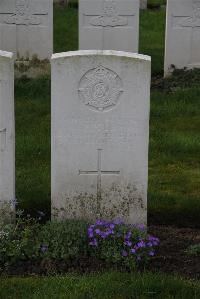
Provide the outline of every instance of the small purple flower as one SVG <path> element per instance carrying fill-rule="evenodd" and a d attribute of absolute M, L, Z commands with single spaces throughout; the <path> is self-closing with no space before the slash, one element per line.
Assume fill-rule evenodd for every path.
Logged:
<path fill-rule="evenodd" d="M 109 233 L 113 235 L 114 234 L 114 230 L 110 230 Z"/>
<path fill-rule="evenodd" d="M 100 232 L 100 234 L 98 234 L 102 237 L 101 238 L 105 239 L 107 236 L 105 232 Z"/>
<path fill-rule="evenodd" d="M 88 230 L 88 236 L 89 238 L 93 238 L 94 235 L 93 228 L 89 227 Z"/>
<path fill-rule="evenodd" d="M 106 225 L 106 221 L 101 220 L 97 220 L 95 224 L 98 225 L 103 226 L 101 225 Z"/>
<path fill-rule="evenodd" d="M 108 236 L 111 234 L 111 230 L 107 230 L 106 232 L 105 230 L 105 235 Z"/>
<path fill-rule="evenodd" d="M 89 245 L 96 247 L 98 246 L 98 243 L 96 239 L 93 239 L 93 240 L 89 242 Z"/>
<path fill-rule="evenodd" d="M 109 226 L 112 231 L 115 227 L 115 226 L 112 222 Z"/>
<path fill-rule="evenodd" d="M 128 234 L 125 235 L 125 239 L 128 240 L 131 238 L 132 232 L 130 231 L 126 233 Z"/>
<path fill-rule="evenodd" d="M 95 232 L 96 234 L 100 234 L 101 233 L 100 229 L 96 229 Z"/>
<path fill-rule="evenodd" d="M 151 243 L 152 242 L 153 245 L 156 246 L 159 244 L 159 239 L 153 236 L 149 236 L 148 239 Z"/>
<path fill-rule="evenodd" d="M 137 261 L 141 261 L 141 256 L 137 256 L 136 260 L 137 258 Z"/>
<path fill-rule="evenodd" d="M 132 245 L 132 242 L 127 240 L 127 241 L 124 242 L 125 245 L 129 247 L 133 246 Z"/>
<path fill-rule="evenodd" d="M 129 256 L 128 255 L 127 251 L 123 250 L 122 252 L 122 256 L 125 257 Z"/>
<path fill-rule="evenodd" d="M 147 246 L 146 245 L 144 241 L 141 241 L 137 243 L 137 247 L 139 248 L 143 248 Z"/>
<path fill-rule="evenodd" d="M 114 220 L 113 223 L 113 224 L 117 225 L 124 224 L 123 220 L 119 218 L 118 218 Z"/>
<path fill-rule="evenodd" d="M 155 252 L 154 251 L 150 251 L 149 254 L 149 256 L 154 256 L 155 254 Z"/>
<path fill-rule="evenodd" d="M 136 253 L 136 249 L 132 248 L 131 251 L 132 254 L 135 254 Z"/>
<path fill-rule="evenodd" d="M 152 242 L 148 242 L 146 243 L 147 247 L 152 247 L 153 246 Z"/>
<path fill-rule="evenodd" d="M 44 244 L 43 243 L 40 247 L 40 249 L 43 254 L 48 251 L 48 245 Z"/>
<path fill-rule="evenodd" d="M 142 231 L 146 230 L 146 226 L 143 224 L 136 224 L 135 227 Z"/>

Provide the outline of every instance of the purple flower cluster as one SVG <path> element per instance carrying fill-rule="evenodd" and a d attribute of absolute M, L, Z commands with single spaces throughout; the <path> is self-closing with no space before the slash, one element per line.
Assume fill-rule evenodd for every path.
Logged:
<path fill-rule="evenodd" d="M 123 222 L 119 219 L 113 220 L 115 221 L 110 222 L 102 220 L 97 220 L 96 223 L 89 226 L 88 231 L 89 245 L 96 247 L 98 246 L 100 238 L 101 239 L 106 239 L 111 236 L 113 236 L 115 232 L 114 230 L 117 224 L 118 225 L 123 224 Z"/>
<path fill-rule="evenodd" d="M 126 248 L 125 247 L 122 251 L 122 256 L 127 256 L 130 254 L 132 254 L 136 256 L 136 260 L 138 261 L 142 260 L 142 257 L 146 255 L 145 254 L 151 257 L 155 255 L 155 251 L 153 249 L 156 245 L 157 247 L 159 243 L 159 239 L 155 237 L 151 236 L 147 236 L 142 238 L 140 236 L 138 242 L 133 242 L 133 240 L 131 240 L 131 232 L 129 231 L 127 235 L 126 233 L 124 244 Z"/>
<path fill-rule="evenodd" d="M 153 236 L 148 235 L 146 232 L 146 228 L 143 224 L 131 226 L 125 225 L 123 221 L 119 219 L 111 221 L 98 220 L 93 224 L 88 227 L 88 237 L 90 246 L 97 249 L 101 248 L 108 241 L 112 243 L 112 248 L 114 243 L 117 247 L 120 251 L 121 258 L 128 257 L 134 258 L 136 261 L 140 261 L 146 258 L 151 257 L 155 255 L 154 247 L 159 245 L 159 239 Z"/>

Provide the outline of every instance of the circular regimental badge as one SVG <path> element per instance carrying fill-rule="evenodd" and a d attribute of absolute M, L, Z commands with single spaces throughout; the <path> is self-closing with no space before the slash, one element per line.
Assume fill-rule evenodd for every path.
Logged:
<path fill-rule="evenodd" d="M 78 90 L 80 99 L 84 104 L 93 109 L 100 111 L 104 111 L 114 107 L 117 103 L 122 92 L 123 92 L 122 87 L 122 81 L 118 74 L 111 70 L 102 66 L 98 66 L 97 68 L 91 69 L 84 74 L 80 81 Z"/>

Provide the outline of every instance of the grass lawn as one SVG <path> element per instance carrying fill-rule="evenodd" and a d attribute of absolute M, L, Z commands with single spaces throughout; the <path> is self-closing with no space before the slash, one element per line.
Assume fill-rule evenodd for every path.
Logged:
<path fill-rule="evenodd" d="M 200 75 L 196 77 L 192 75 L 188 78 L 180 77 L 175 84 L 175 88 L 170 92 L 154 89 L 151 94 L 150 148 L 149 165 L 149 174 L 148 211 L 151 219 L 156 219 L 163 223 L 178 223 L 183 225 L 189 223 L 198 223 L 200 211 L 200 161 L 199 157 L 200 149 L 200 138 L 199 134 L 200 120 L 200 90 L 198 86 Z M 50 79 L 48 76 L 32 80 L 16 80 L 16 176 L 17 196 L 21 208 L 32 214 L 39 210 L 46 211 L 50 216 Z M 141 13 L 141 23 L 140 46 L 141 52 L 152 55 L 152 63 L 153 75 L 162 73 L 163 65 L 164 37 L 165 10 L 148 10 Z M 76 50 L 78 37 L 77 10 L 72 8 L 67 10 L 56 6 L 55 13 L 55 51 Z M 197 82 L 196 86 L 185 84 L 193 81 Z"/>
<path fill-rule="evenodd" d="M 2 279 L 0 286 L 0 299 L 40 299 L 48 298 L 59 299 L 63 298 L 70 299 L 148 299 L 152 298 L 157 299 L 196 299 L 200 298 L 200 286 L 196 283 L 184 280 L 180 278 L 168 277 L 161 274 L 152 274 L 148 273 L 142 274 L 131 274 L 112 272 L 106 272 L 108 273 L 83 276 L 71 275 L 65 277 L 27 278 L 22 278 Z"/>
<path fill-rule="evenodd" d="M 149 175 L 148 210 L 150 222 L 154 222 L 185 225 L 199 223 L 200 207 L 200 154 L 200 137 L 199 133 L 200 121 L 200 98 L 199 75 L 175 79 L 171 84 L 171 90 L 153 89 L 151 93 L 150 146 L 149 165 Z M 50 212 L 50 76 L 45 76 L 34 80 L 21 79 L 16 80 L 15 98 L 16 120 L 16 190 L 20 208 L 33 215 L 39 210 L 45 211 L 48 219 Z M 0 299 L 64 298 L 77 299 L 81 298 L 94 299 L 99 298 L 112 299 L 142 299 L 151 298 L 170 299 L 174 298 L 187 299 L 200 299 L 200 288 L 197 283 L 161 274 L 135 274 L 108 272 L 103 274 L 85 275 L 69 275 L 65 277 L 0 278 Z M 152 72 L 153 76 L 163 73 L 164 33 L 165 10 L 149 10 L 141 12 L 140 37 L 140 53 L 152 55 Z M 54 33 L 55 37 L 54 48 L 55 52 L 74 50 L 78 49 L 78 23 L 77 10 L 73 8 L 67 10 L 56 6 L 55 11 Z M 157 1 L 163 4 L 163 0 L 151 0 L 152 3 Z M 198 84 L 186 84 L 193 81 Z"/>

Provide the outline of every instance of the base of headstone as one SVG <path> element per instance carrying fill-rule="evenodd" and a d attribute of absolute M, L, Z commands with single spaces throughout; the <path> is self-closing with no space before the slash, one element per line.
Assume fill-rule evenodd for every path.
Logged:
<path fill-rule="evenodd" d="M 186 67 L 182 68 L 176 68 L 172 67 L 170 68 L 166 71 L 164 71 L 164 78 L 169 78 L 173 75 L 174 71 L 185 71 L 197 69 L 200 69 L 200 64 L 188 64 Z"/>
<path fill-rule="evenodd" d="M 12 204 L 11 204 L 7 202 L 0 202 L 0 228 L 6 224 L 10 223 L 15 221 L 15 209 Z"/>
<path fill-rule="evenodd" d="M 144 9 L 142 10 L 147 9 L 147 0 L 140 0 L 140 9 Z"/>
<path fill-rule="evenodd" d="M 50 74 L 50 64 L 49 60 L 43 60 L 34 59 L 30 60 L 16 60 L 15 63 L 15 78 L 20 78 L 24 77 L 31 78 L 35 78 L 39 76 L 44 75 Z"/>

